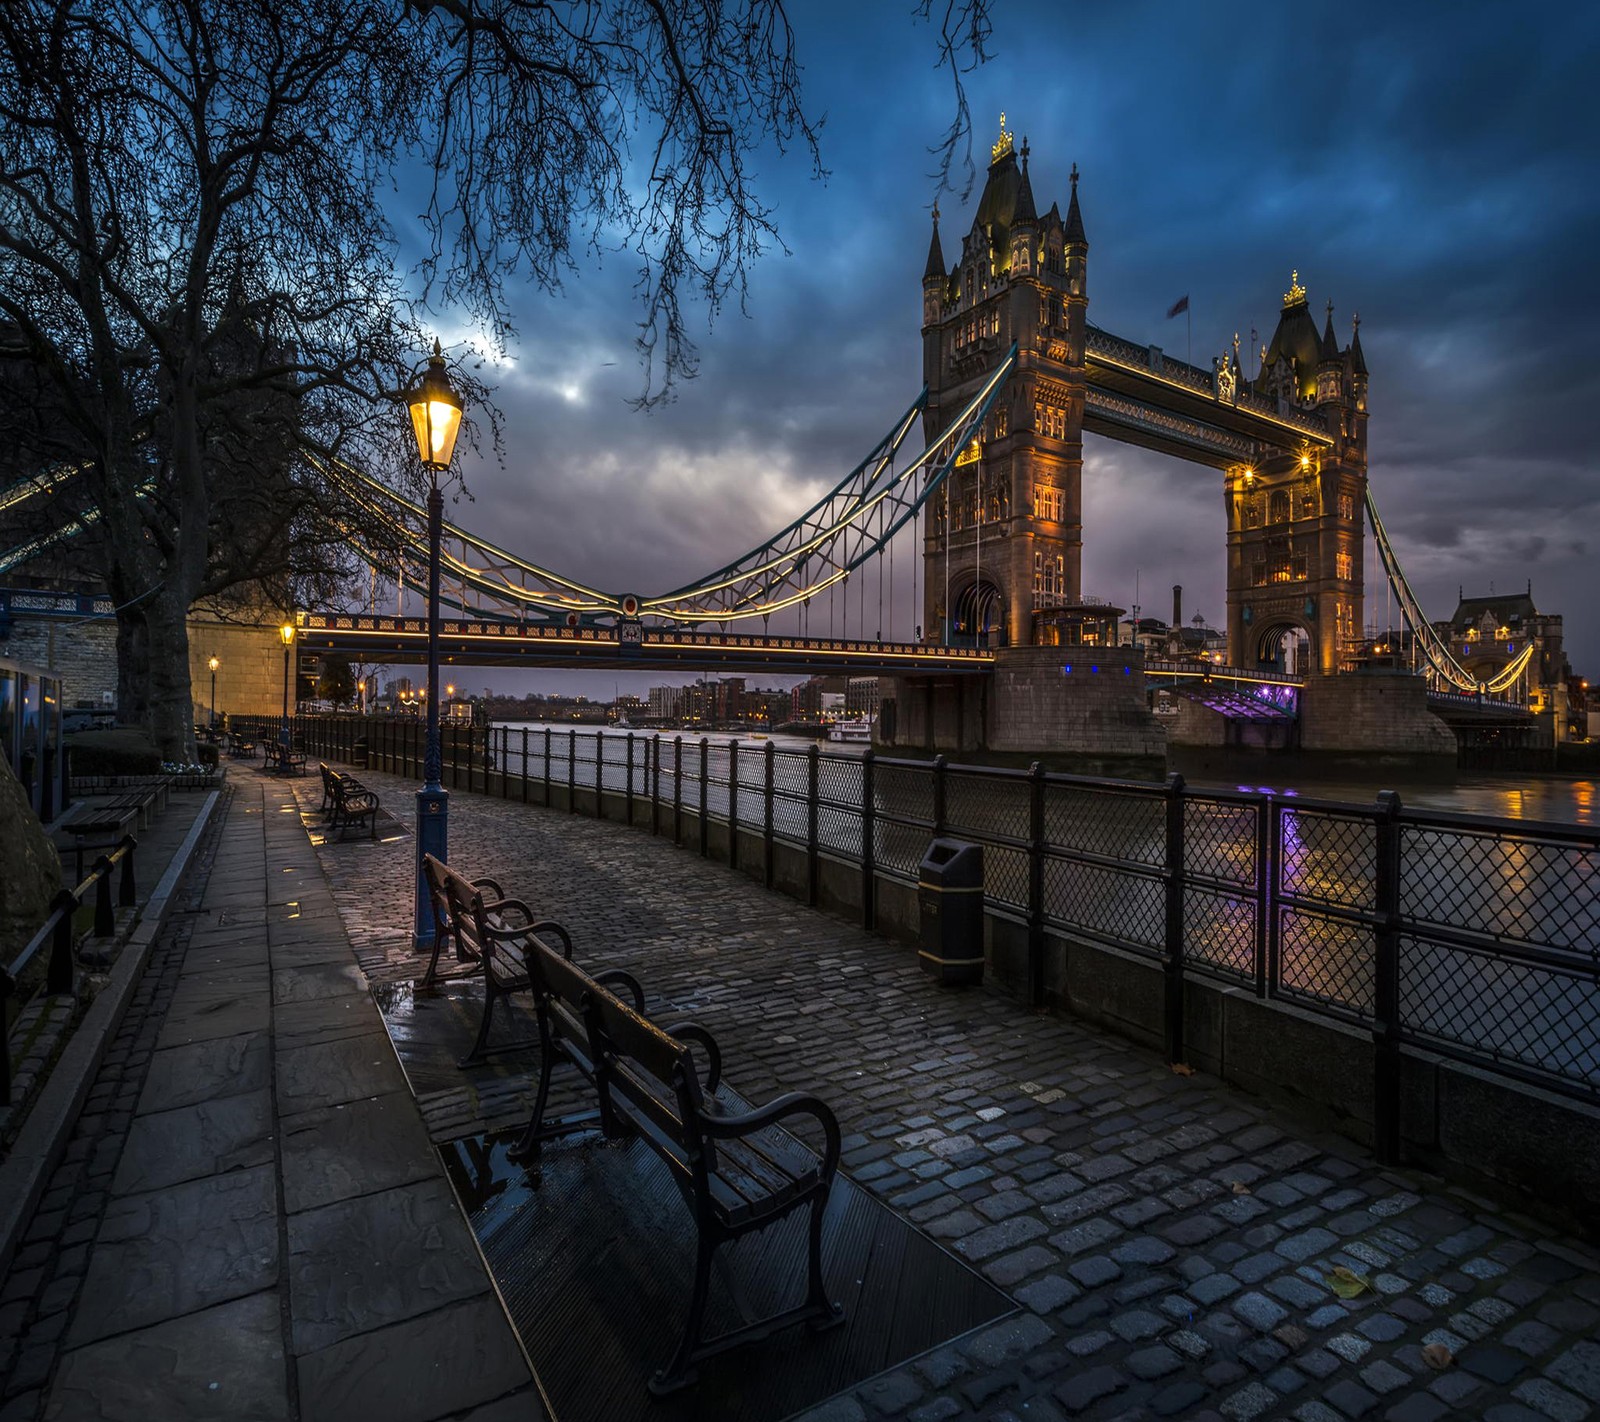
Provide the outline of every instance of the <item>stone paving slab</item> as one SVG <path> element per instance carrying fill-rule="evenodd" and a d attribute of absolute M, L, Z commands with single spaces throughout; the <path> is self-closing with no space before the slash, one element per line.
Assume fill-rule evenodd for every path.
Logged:
<path fill-rule="evenodd" d="M 379 1031 L 279 1050 L 276 1057 L 277 1108 L 285 1115 L 405 1090 L 405 1080 L 386 1035 Z"/>
<path fill-rule="evenodd" d="M 275 1291 L 265 1291 L 80 1348 L 66 1356 L 45 1416 L 48 1422 L 160 1422 L 177 1417 L 215 1417 L 237 1422 L 287 1422 L 290 1412 L 284 1385 L 285 1368 L 279 1298 Z"/>
<path fill-rule="evenodd" d="M 171 1109 L 140 1114 L 133 1122 L 111 1187 L 115 1194 L 130 1194 L 274 1163 L 274 1124 L 271 1091 L 265 1089 L 204 1100 Z"/>
<path fill-rule="evenodd" d="M 280 1049 L 332 1041 L 344 1036 L 369 1034 L 382 1028 L 381 1021 L 368 992 L 358 992 L 279 1004 L 274 1011 L 275 1038 Z"/>
<path fill-rule="evenodd" d="M 438 1166 L 409 1092 L 402 1091 L 280 1118 L 284 1206 L 291 1214 L 371 1191 L 416 1182 L 436 1173 Z"/>
<path fill-rule="evenodd" d="M 158 1048 L 162 1049 L 233 1036 L 249 1032 L 263 1032 L 269 1030 L 271 1015 L 271 996 L 265 991 L 201 995 L 170 1011 L 158 1039 Z"/>
<path fill-rule="evenodd" d="M 139 1112 L 156 1112 L 219 1098 L 219 1089 L 237 1094 L 262 1090 L 270 1085 L 271 1043 L 268 1034 L 259 1032 L 216 1038 L 154 1053 L 138 1104 Z"/>

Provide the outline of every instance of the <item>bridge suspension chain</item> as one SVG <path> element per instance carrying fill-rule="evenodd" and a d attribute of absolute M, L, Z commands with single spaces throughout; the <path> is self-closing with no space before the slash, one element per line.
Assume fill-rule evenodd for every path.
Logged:
<path fill-rule="evenodd" d="M 1457 660 L 1446 641 L 1426 618 L 1397 558 L 1378 510 L 1369 481 L 1365 502 L 1376 545 L 1390 585 L 1400 605 L 1403 617 L 1417 645 L 1421 648 L 1430 669 L 1436 676 L 1463 691 L 1474 692 L 1481 690 L 1498 695 L 1514 687 L 1531 661 L 1534 649 L 1532 642 L 1490 681 L 1482 683 Z"/>

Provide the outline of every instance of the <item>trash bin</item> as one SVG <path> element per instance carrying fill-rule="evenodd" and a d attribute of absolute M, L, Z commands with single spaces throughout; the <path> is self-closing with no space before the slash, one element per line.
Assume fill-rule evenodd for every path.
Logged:
<path fill-rule="evenodd" d="M 984 968 L 983 847 L 951 839 L 934 839 L 919 866 L 918 892 L 921 935 L 919 960 L 925 971 L 943 985 L 952 986 L 982 983 Z"/>
<path fill-rule="evenodd" d="M 363 736 L 356 739 L 352 746 L 352 763 L 354 768 L 363 769 L 369 768 L 369 746 L 367 738 Z"/>

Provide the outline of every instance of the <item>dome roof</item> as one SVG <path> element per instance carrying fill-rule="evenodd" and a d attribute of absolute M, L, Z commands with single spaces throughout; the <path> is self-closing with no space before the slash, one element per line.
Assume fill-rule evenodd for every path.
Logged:
<path fill-rule="evenodd" d="M 1262 368 L 1256 384 L 1258 390 L 1267 390 L 1281 360 L 1288 361 L 1295 375 L 1297 393 L 1303 401 L 1315 396 L 1317 367 L 1323 356 L 1323 345 L 1307 303 L 1305 290 L 1299 284 L 1296 272 L 1290 290 L 1286 295 L 1279 322 L 1265 353 Z"/>

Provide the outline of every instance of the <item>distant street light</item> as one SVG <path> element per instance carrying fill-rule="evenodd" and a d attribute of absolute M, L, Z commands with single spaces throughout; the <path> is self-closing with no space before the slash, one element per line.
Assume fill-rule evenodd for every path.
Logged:
<path fill-rule="evenodd" d="M 209 668 L 211 676 L 210 725 L 213 729 L 217 723 L 216 708 L 216 678 L 220 663 L 219 659 L 213 655 L 209 660 Z"/>
<path fill-rule="evenodd" d="M 292 623 L 286 622 L 281 625 L 279 630 L 284 650 L 284 662 L 283 693 L 280 726 L 280 744 L 287 754 L 291 746 L 291 734 L 289 718 L 289 698 L 290 652 L 295 636 L 295 628 Z"/>
<path fill-rule="evenodd" d="M 427 614 L 428 634 L 424 784 L 417 796 L 416 837 L 416 876 L 414 896 L 414 938 L 417 948 L 431 948 L 436 931 L 422 868 L 425 855 L 431 854 L 442 863 L 448 860 L 448 794 L 442 786 L 442 761 L 438 709 L 438 653 L 442 495 L 438 478 L 449 471 L 464 409 L 463 400 L 450 383 L 441 346 L 437 340 L 420 384 L 405 396 L 421 461 L 429 475 L 428 526 L 429 562 Z"/>

